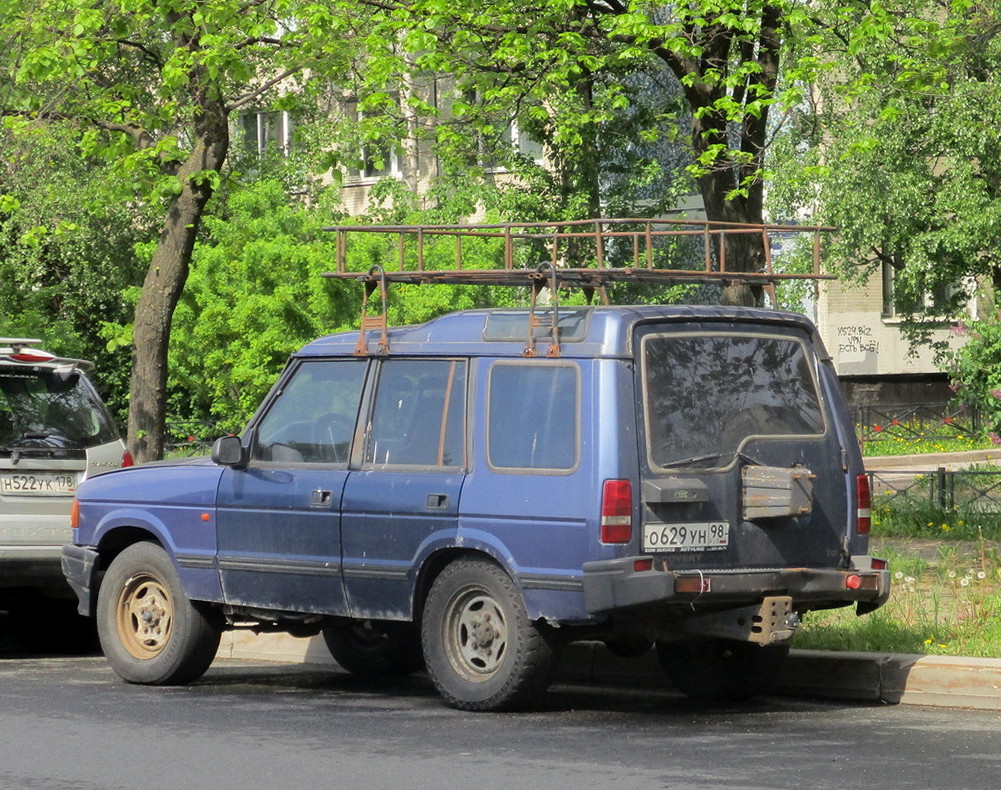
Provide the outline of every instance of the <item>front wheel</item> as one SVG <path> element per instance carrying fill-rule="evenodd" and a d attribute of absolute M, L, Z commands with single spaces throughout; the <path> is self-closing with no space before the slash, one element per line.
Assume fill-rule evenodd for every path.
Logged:
<path fill-rule="evenodd" d="M 548 634 L 529 619 L 517 588 L 511 578 L 497 565 L 485 560 L 459 560 L 447 566 L 434 583 L 428 596 L 422 623 L 422 640 L 428 673 L 441 696 L 452 706 L 464 710 L 488 711 L 523 707 L 538 700 L 548 687 L 555 664 L 555 654 Z"/>
<path fill-rule="evenodd" d="M 102 582 L 98 597 L 97 616 L 98 633 L 103 651 L 115 672 L 127 682 L 155 685 L 183 684 L 203 675 L 217 652 L 222 630 L 206 611 L 193 604 L 184 593 L 170 558 L 162 548 L 152 543 L 142 542 L 130 546 L 113 560 Z"/>
<path fill-rule="evenodd" d="M 670 681 L 688 697 L 705 700 L 743 700 L 764 692 L 772 683 L 789 651 L 789 644 L 763 646 L 758 644 L 718 638 L 705 638 L 674 642 L 657 642 L 656 647 L 659 660 Z"/>

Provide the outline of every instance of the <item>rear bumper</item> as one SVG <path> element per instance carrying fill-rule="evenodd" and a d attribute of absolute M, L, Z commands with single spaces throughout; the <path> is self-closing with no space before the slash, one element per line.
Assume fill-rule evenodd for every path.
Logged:
<path fill-rule="evenodd" d="M 889 570 L 873 569 L 870 556 L 854 557 L 851 569 L 784 568 L 724 570 L 670 570 L 654 560 L 654 569 L 643 570 L 642 560 L 649 563 L 649 557 L 634 557 L 588 563 L 583 566 L 583 584 L 587 611 L 593 615 L 607 615 L 617 611 L 649 606 L 668 607 L 679 604 L 690 611 L 736 607 L 758 602 L 767 596 L 790 596 L 795 612 L 856 604 L 859 615 L 874 610 L 887 601 L 890 589 Z"/>
<path fill-rule="evenodd" d="M 76 594 L 79 602 L 77 611 L 84 616 L 91 616 L 95 613 L 96 583 L 99 555 L 95 550 L 73 544 L 65 544 L 62 549 L 62 556 L 61 563 L 63 574 L 72 589 Z"/>

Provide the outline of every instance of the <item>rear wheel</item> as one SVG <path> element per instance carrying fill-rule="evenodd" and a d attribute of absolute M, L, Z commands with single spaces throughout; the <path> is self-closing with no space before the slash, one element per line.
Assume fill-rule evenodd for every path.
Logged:
<path fill-rule="evenodd" d="M 763 646 L 758 644 L 718 638 L 706 638 L 676 642 L 658 642 L 656 646 L 659 660 L 671 682 L 687 696 L 695 699 L 714 700 L 735 700 L 746 699 L 763 692 L 772 684 L 789 650 L 789 644 Z"/>
<path fill-rule="evenodd" d="M 97 610 L 98 632 L 102 648 L 113 669 L 126 681 L 154 685 L 182 684 L 201 676 L 212 662 L 219 645 L 221 629 L 208 611 L 193 604 L 184 594 L 170 558 L 164 550 L 155 544 L 144 542 L 127 547 L 111 564 L 100 587 Z"/>
<path fill-rule="evenodd" d="M 414 623 L 367 620 L 359 620 L 329 625 L 322 630 L 324 640 L 332 656 L 342 668 L 353 674 L 366 678 L 405 676 L 423 667 L 419 630 Z"/>
<path fill-rule="evenodd" d="M 555 654 L 548 634 L 529 619 L 517 588 L 513 581 L 500 567 L 486 560 L 459 560 L 446 567 L 432 587 L 427 600 L 422 625 L 422 639 L 427 669 L 439 693 L 451 705 L 459 709 L 485 711 L 524 707 L 540 698 L 549 684 L 555 663 Z"/>

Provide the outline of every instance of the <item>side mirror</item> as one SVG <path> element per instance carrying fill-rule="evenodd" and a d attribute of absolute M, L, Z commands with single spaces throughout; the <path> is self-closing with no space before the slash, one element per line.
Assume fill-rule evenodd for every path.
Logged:
<path fill-rule="evenodd" d="M 240 468 L 247 465 L 247 454 L 239 436 L 230 435 L 219 438 L 213 445 L 211 456 L 214 463 L 235 468 Z"/>

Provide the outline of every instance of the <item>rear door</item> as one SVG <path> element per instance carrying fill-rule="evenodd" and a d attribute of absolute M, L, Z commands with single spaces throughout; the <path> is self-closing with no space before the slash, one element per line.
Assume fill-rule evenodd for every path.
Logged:
<path fill-rule="evenodd" d="M 821 389 L 818 362 L 808 335 L 801 329 L 782 324 L 724 324 L 712 325 L 647 325 L 637 329 L 638 371 L 642 431 L 640 453 L 646 471 L 642 489 L 644 551 L 667 556 L 673 568 L 702 567 L 758 568 L 799 566 L 838 567 L 845 561 L 848 518 L 846 475 L 838 434 Z"/>
<path fill-rule="evenodd" d="M 344 493 L 342 521 L 343 569 L 349 610 L 353 616 L 386 619 L 407 619 L 412 615 L 411 602 L 419 556 L 433 543 L 451 543 L 456 530 L 459 496 L 465 475 L 466 457 L 465 425 L 467 361 L 458 359 L 414 358 L 389 358 L 378 363 L 378 372 L 366 410 L 363 443 L 358 452 L 358 469 L 350 474 Z"/>

